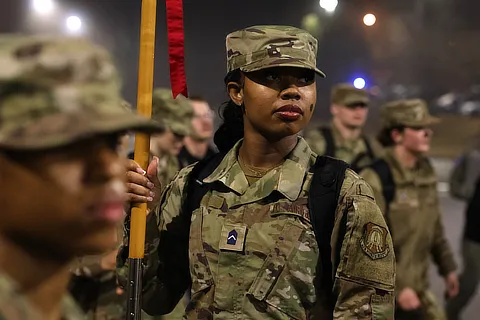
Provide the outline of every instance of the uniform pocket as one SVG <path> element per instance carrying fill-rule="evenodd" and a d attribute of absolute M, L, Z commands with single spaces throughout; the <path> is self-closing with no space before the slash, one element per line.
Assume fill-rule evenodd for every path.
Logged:
<path fill-rule="evenodd" d="M 306 319 L 306 310 L 309 304 L 313 305 L 315 301 L 315 288 L 313 282 L 315 275 L 315 269 L 318 257 L 318 251 L 313 234 L 297 221 L 287 221 L 276 242 L 275 246 L 268 256 L 253 283 L 248 291 L 248 295 L 252 297 L 259 302 L 266 303 L 272 308 L 267 308 L 267 312 L 269 316 L 275 319 Z"/>

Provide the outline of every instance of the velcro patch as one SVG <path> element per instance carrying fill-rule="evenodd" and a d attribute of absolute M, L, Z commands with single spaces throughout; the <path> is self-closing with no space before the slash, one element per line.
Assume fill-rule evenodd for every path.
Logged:
<path fill-rule="evenodd" d="M 302 205 L 294 203 L 288 203 L 284 202 L 282 203 L 276 203 L 272 206 L 271 213 L 272 215 L 276 215 L 282 213 L 289 213 L 297 215 L 306 220 L 306 221 L 310 223 L 311 222 L 310 217 L 309 210 L 307 205 Z"/>
<path fill-rule="evenodd" d="M 364 230 L 360 243 L 361 247 L 366 254 L 373 260 L 384 258 L 390 253 L 390 249 L 387 243 L 387 239 L 388 233 L 387 229 L 371 222 L 364 225 Z"/>

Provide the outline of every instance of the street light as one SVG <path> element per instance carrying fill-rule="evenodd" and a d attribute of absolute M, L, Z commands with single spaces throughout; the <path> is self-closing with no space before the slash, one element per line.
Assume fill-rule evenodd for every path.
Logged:
<path fill-rule="evenodd" d="M 321 8 L 323 8 L 326 12 L 331 13 L 333 13 L 335 10 L 338 4 L 338 0 L 319 0 L 319 4 Z"/>
<path fill-rule="evenodd" d="M 37 13 L 42 14 L 46 14 L 51 13 L 54 9 L 54 4 L 53 0 L 33 0 L 32 4 L 33 10 Z"/>
<path fill-rule="evenodd" d="M 369 13 L 364 16 L 363 21 L 366 26 L 373 26 L 376 22 L 376 16 L 373 14 Z"/>
<path fill-rule="evenodd" d="M 356 78 L 353 83 L 354 87 L 358 89 L 363 89 L 365 87 L 366 83 L 366 81 L 362 78 Z"/>
<path fill-rule="evenodd" d="M 66 22 L 66 26 L 68 30 L 69 31 L 75 33 L 79 32 L 82 26 L 82 22 L 80 18 L 77 16 L 71 16 L 67 18 Z"/>

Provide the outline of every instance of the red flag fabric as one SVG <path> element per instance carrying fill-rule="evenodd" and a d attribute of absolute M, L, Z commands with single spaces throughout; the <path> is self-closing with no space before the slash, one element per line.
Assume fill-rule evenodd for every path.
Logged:
<path fill-rule="evenodd" d="M 185 69 L 184 44 L 183 6 L 183 0 L 166 0 L 166 12 L 167 24 L 168 42 L 169 54 L 170 76 L 172 92 L 174 98 L 180 93 L 187 97 L 188 97 L 188 93 L 186 80 Z"/>

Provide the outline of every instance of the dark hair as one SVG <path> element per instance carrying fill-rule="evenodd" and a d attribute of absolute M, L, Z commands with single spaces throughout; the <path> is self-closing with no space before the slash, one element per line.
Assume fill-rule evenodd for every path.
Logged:
<path fill-rule="evenodd" d="M 395 143 L 392 137 L 392 133 L 395 129 L 402 133 L 406 127 L 402 126 L 397 126 L 395 127 L 383 128 L 379 133 L 377 137 L 377 139 L 383 147 L 390 147 L 395 145 Z"/>
<path fill-rule="evenodd" d="M 237 106 L 231 99 L 223 104 L 218 111 L 223 113 L 219 116 L 223 121 L 219 128 L 216 131 L 214 137 L 214 142 L 220 152 L 228 152 L 238 141 L 244 137 L 244 122 L 243 120 L 244 110 L 243 106 Z M 236 70 L 229 73 L 225 78 L 225 83 L 232 82 L 240 82 L 241 78 L 241 74 L 239 70 Z"/>

